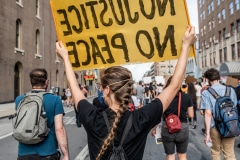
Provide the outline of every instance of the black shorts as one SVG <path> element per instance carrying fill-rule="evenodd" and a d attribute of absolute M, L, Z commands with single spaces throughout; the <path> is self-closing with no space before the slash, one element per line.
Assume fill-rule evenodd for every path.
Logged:
<path fill-rule="evenodd" d="M 188 141 L 189 135 L 189 130 L 188 126 L 190 126 L 186 123 L 182 123 L 182 130 L 180 132 L 174 133 L 169 133 L 167 128 L 163 127 L 162 128 L 162 133 L 161 131 L 162 136 L 162 140 L 166 155 L 170 155 L 175 153 L 175 145 L 176 147 L 177 153 L 182 153 L 182 154 L 187 152 Z M 164 123 L 163 126 L 165 125 Z"/>

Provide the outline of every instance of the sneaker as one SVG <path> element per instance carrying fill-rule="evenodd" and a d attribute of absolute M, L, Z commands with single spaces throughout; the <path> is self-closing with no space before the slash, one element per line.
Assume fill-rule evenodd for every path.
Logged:
<path fill-rule="evenodd" d="M 156 142 L 157 141 L 156 143 L 158 144 L 162 144 L 162 138 L 157 138 Z"/>

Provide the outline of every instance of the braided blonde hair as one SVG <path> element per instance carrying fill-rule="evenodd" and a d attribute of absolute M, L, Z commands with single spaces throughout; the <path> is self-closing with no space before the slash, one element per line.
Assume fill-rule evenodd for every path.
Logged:
<path fill-rule="evenodd" d="M 117 128 L 118 125 L 124 112 L 128 109 L 128 106 L 130 102 L 133 88 L 133 84 L 132 75 L 130 71 L 123 67 L 118 66 L 114 67 L 111 67 L 105 70 L 103 75 L 101 79 L 102 87 L 104 88 L 107 86 L 109 86 L 114 95 L 115 100 L 120 104 L 119 110 L 117 112 L 112 124 L 110 131 L 107 136 L 103 142 L 102 146 L 99 153 L 96 158 L 96 160 L 100 160 L 103 154 L 104 154 L 108 147 L 114 139 Z"/>

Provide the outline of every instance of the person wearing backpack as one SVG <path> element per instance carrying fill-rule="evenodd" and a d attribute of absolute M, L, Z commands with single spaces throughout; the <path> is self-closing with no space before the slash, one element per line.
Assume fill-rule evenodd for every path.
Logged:
<path fill-rule="evenodd" d="M 132 112 L 128 110 L 129 103 L 131 102 L 131 98 L 133 87 L 132 73 L 126 68 L 119 66 L 115 66 L 105 69 L 100 79 L 100 88 L 103 93 L 104 102 L 109 106 L 105 109 L 98 108 L 88 102 L 80 89 L 71 64 L 67 50 L 64 46 L 63 42 L 56 42 L 56 51 L 59 57 L 63 59 L 65 66 L 67 80 L 71 90 L 75 106 L 80 115 L 79 118 L 85 129 L 87 134 L 90 159 L 95 160 L 116 159 L 121 160 L 125 159 L 132 160 L 141 160 L 143 157 L 145 145 L 149 131 L 156 125 L 160 123 L 162 115 L 169 105 L 178 91 L 185 74 L 188 55 L 191 46 L 196 42 L 195 27 L 188 26 L 182 40 L 182 50 L 179 56 L 178 62 L 170 85 L 153 101 L 145 107 L 140 108 Z"/>
<path fill-rule="evenodd" d="M 240 116 L 240 77 L 238 77 L 238 84 L 236 88 L 235 87 L 235 91 L 237 98 L 237 105 L 239 113 Z M 240 143 L 236 146 L 238 146 L 239 149 L 240 147 Z"/>
<path fill-rule="evenodd" d="M 230 107 L 232 107 L 225 117 L 232 117 L 236 116 L 236 112 L 231 112 L 236 110 L 236 106 L 237 102 L 236 95 L 234 89 L 232 88 L 227 89 L 227 87 L 226 86 L 219 83 L 220 78 L 219 71 L 213 68 L 211 68 L 204 73 L 204 77 L 208 82 L 210 86 L 210 87 L 202 92 L 201 109 L 205 110 L 205 136 L 204 140 L 205 144 L 212 143 L 211 151 L 212 157 L 213 160 L 217 160 L 221 159 L 221 151 L 224 155 L 224 159 L 232 160 L 236 159 L 234 151 L 234 147 L 235 137 L 223 137 L 225 136 L 219 133 L 223 133 L 220 130 L 226 127 L 218 128 L 218 127 L 220 123 L 223 124 L 227 124 L 226 122 L 222 123 L 223 120 L 219 121 L 220 120 L 216 120 L 219 118 L 218 113 L 219 113 L 223 113 L 218 110 L 219 107 L 217 105 L 216 100 L 211 91 L 212 88 L 216 93 L 214 95 L 218 95 L 221 97 L 227 98 L 226 100 L 231 101 L 227 103 L 233 106 L 229 106 Z M 228 89 L 229 91 L 229 96 L 225 96 Z M 224 109 L 228 107 L 228 106 L 222 107 L 222 109 Z M 238 127 L 234 127 L 234 129 L 238 129 Z M 238 120 L 236 122 L 238 125 Z M 217 114 L 216 112 L 217 110 L 218 112 Z M 220 98 L 218 101 L 219 102 Z"/>
<path fill-rule="evenodd" d="M 40 115 L 47 118 L 47 126 L 49 129 L 48 135 L 44 135 L 44 138 L 39 142 L 31 141 L 31 139 L 23 142 L 21 138 L 19 141 L 18 148 L 18 160 L 60 160 L 61 156 L 59 149 L 59 147 L 63 155 L 62 158 L 64 160 L 69 160 L 69 155 L 67 137 L 65 128 L 63 123 L 63 119 L 64 111 L 62 103 L 60 97 L 50 93 L 47 93 L 46 90 L 48 86 L 49 80 L 48 81 L 47 71 L 44 69 L 38 68 L 31 71 L 29 77 L 30 75 L 30 81 L 32 86 L 32 90 L 28 93 L 23 95 L 18 96 L 15 101 L 16 109 L 18 112 L 21 106 L 21 110 L 28 106 L 20 105 L 26 100 L 26 96 L 30 96 L 34 95 L 36 97 L 32 97 L 33 100 L 42 95 L 43 99 L 44 100 L 40 99 L 43 105 Z M 26 113 L 30 111 L 31 107 L 37 107 L 33 105 L 30 105 L 26 112 L 24 119 L 32 115 Z M 33 132 L 29 130 L 23 133 L 23 136 L 27 134 Z M 27 121 L 30 126 L 31 121 Z M 18 124 L 21 124 L 20 120 Z M 13 127 L 16 129 L 16 126 Z"/>

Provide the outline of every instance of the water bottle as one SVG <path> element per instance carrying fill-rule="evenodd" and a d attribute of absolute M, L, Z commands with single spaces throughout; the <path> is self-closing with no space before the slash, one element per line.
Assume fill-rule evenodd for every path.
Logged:
<path fill-rule="evenodd" d="M 42 112 L 42 117 L 45 118 L 46 118 L 46 112 Z"/>
<path fill-rule="evenodd" d="M 208 141 L 207 144 L 207 145 L 210 149 L 212 146 L 212 142 Z"/>

